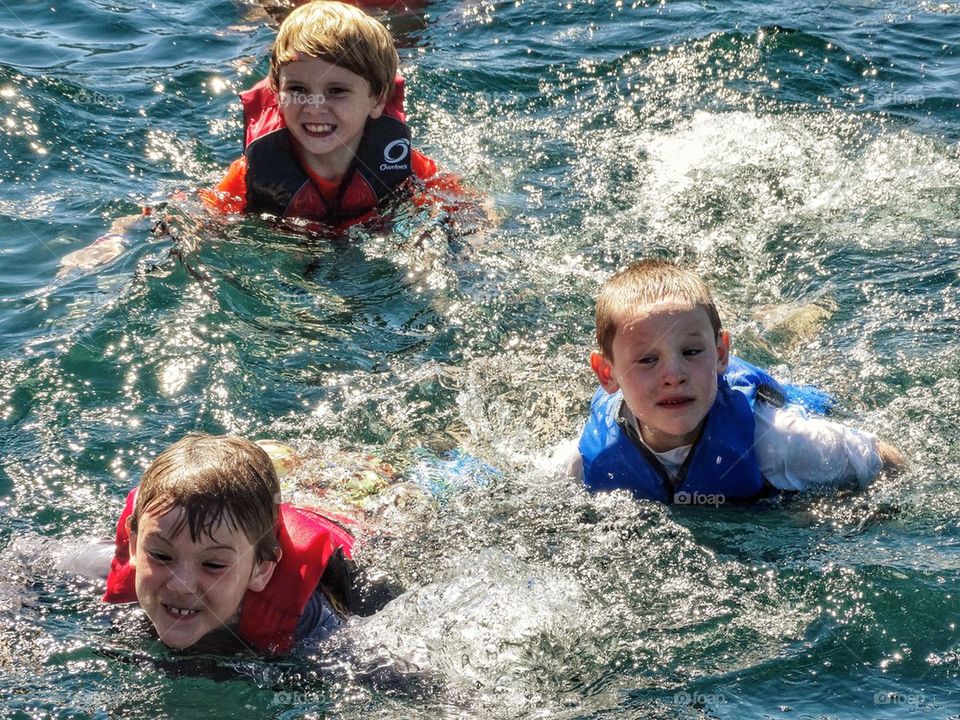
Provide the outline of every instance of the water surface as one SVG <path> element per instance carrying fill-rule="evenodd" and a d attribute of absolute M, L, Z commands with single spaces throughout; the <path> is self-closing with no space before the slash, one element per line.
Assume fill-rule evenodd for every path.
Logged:
<path fill-rule="evenodd" d="M 952 2 L 486 2 L 439 0 L 412 12 L 384 15 L 398 33 L 416 144 L 493 199 L 499 221 L 481 233 L 451 237 L 444 219 L 400 209 L 394 231 L 307 242 L 252 219 L 226 224 L 187 218 L 184 231 L 197 245 L 178 260 L 168 241 L 139 230 L 115 263 L 57 280 L 58 260 L 102 233 L 114 217 L 213 182 L 240 150 L 240 113 L 235 94 L 264 73 L 272 24 L 255 6 L 221 3 L 70 2 L 5 4 L 0 25 L 0 494 L 0 696 L 10 717 L 450 717 L 535 718 L 960 716 L 957 582 L 960 565 L 960 345 L 960 91 L 960 5 Z M 343 451 L 373 453 L 405 468 L 422 453 L 461 447 L 505 471 L 497 482 L 455 496 L 434 514 L 391 515 L 385 536 L 365 538 L 360 556 L 407 593 L 376 617 L 349 627 L 314 661 L 174 657 L 151 640 L 142 619 L 105 613 L 93 589 L 61 577 L 52 566 L 62 548 L 109 531 L 126 492 L 160 448 L 193 429 L 283 439 L 315 458 Z M 849 421 L 892 439 L 910 455 L 910 468 L 861 492 L 802 496 L 737 509 L 677 509 L 586 493 L 543 469 L 550 448 L 577 433 L 591 393 L 592 304 L 599 285 L 613 270 L 644 254 L 674 258 L 698 268 L 714 285 L 739 354 L 836 394 Z"/>

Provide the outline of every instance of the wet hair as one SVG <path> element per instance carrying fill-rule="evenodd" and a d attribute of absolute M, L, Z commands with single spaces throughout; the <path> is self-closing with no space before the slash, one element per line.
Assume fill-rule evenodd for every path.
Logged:
<path fill-rule="evenodd" d="M 139 486 L 131 519 L 131 531 L 136 533 L 139 519 L 144 512 L 161 515 L 178 506 L 185 510 L 181 522 L 171 530 L 175 536 L 187 526 L 194 543 L 204 535 L 210 536 L 225 521 L 231 530 L 241 530 L 255 548 L 258 563 L 275 559 L 279 544 L 276 533 L 280 484 L 272 462 L 264 450 L 254 443 L 236 436 L 217 436 L 195 433 L 186 436 L 163 451 L 147 468 Z"/>
<path fill-rule="evenodd" d="M 693 271 L 660 259 L 645 259 L 632 264 L 609 278 L 602 287 L 596 305 L 596 334 L 598 346 L 605 357 L 612 361 L 614 340 L 621 324 L 631 318 L 640 307 L 668 300 L 676 300 L 704 308 L 716 337 L 723 329 L 716 305 L 709 288 L 703 280 Z"/>
<path fill-rule="evenodd" d="M 393 39 L 384 25 L 357 8 L 334 0 L 313 0 L 294 9 L 281 25 L 271 55 L 269 79 L 273 90 L 279 90 L 280 70 L 284 65 L 294 60 L 298 53 L 318 58 L 348 70 L 364 78 L 369 83 L 373 97 L 388 100 L 393 91 L 399 60 Z"/>

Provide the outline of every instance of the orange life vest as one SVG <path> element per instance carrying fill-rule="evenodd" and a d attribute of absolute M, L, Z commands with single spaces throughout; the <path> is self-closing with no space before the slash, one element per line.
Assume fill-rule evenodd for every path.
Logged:
<path fill-rule="evenodd" d="M 295 156 L 291 137 L 280 110 L 278 94 L 263 80 L 240 96 L 243 105 L 245 130 L 244 153 L 247 161 L 246 182 L 246 208 L 248 212 L 267 213 L 280 217 L 316 220 L 335 225 L 365 214 L 372 210 L 412 174 L 412 148 L 403 105 L 404 79 L 398 77 L 390 100 L 379 118 L 368 120 L 355 158 L 332 200 L 326 200 Z"/>

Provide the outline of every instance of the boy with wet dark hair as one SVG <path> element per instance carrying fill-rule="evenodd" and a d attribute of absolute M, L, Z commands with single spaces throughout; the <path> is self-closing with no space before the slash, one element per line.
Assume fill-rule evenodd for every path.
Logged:
<path fill-rule="evenodd" d="M 178 650 L 199 645 L 221 647 L 226 643 L 270 653 L 282 653 L 328 636 L 343 620 L 334 608 L 367 614 L 376 607 L 366 607 L 355 583 L 355 567 L 349 559 L 354 538 L 339 523 L 317 512 L 280 503 L 280 485 L 271 458 L 258 445 L 238 437 L 193 434 L 182 439 L 162 452 L 145 471 L 140 486 L 130 493 L 118 523 L 115 548 L 104 597 L 107 602 L 139 602 L 163 643 Z"/>
<path fill-rule="evenodd" d="M 640 498 L 681 503 L 707 502 L 713 504 L 761 497 L 773 489 L 801 490 L 848 481 L 865 487 L 885 466 L 900 466 L 904 460 L 898 451 L 872 434 L 806 414 L 800 406 L 782 403 L 790 391 L 764 372 L 730 355 L 730 336 L 723 328 L 709 288 L 694 272 L 661 260 L 646 260 L 634 264 L 610 278 L 601 290 L 596 309 L 597 350 L 591 356 L 591 366 L 601 385 L 593 399 L 589 417 L 579 442 L 581 464 L 574 468 L 590 491 L 625 488 Z"/>

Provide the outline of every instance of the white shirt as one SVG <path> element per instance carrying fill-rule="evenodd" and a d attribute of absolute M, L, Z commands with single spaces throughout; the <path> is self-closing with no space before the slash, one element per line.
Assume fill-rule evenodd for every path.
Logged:
<path fill-rule="evenodd" d="M 753 408 L 756 426 L 754 450 L 761 474 L 776 488 L 797 491 L 855 481 L 859 487 L 864 487 L 875 478 L 883 466 L 875 435 L 819 417 L 810 417 L 801 407 L 793 405 L 779 408 L 758 401 Z M 653 452 L 672 478 L 676 477 L 692 447 L 687 445 L 662 453 Z M 567 468 L 567 474 L 583 481 L 582 459 L 573 443 L 558 450 L 561 456 L 558 460 Z M 640 434 L 636 419 L 624 405 L 624 416 Z"/>

